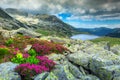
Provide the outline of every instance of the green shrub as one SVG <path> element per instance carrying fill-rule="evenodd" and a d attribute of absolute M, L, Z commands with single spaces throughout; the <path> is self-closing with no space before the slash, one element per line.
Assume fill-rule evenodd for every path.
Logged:
<path fill-rule="evenodd" d="M 14 40 L 12 39 L 8 39 L 5 43 L 6 46 L 11 46 L 9 45 L 13 44 Z"/>
<path fill-rule="evenodd" d="M 36 56 L 37 53 L 36 52 L 34 49 L 30 49 L 29 51 L 28 49 L 28 54 L 30 54 L 32 56 Z"/>
<path fill-rule="evenodd" d="M 8 48 L 0 48 L 0 59 L 4 58 L 4 56 L 9 54 L 10 53 Z"/>
<path fill-rule="evenodd" d="M 0 48 L 0 55 L 8 54 L 9 53 L 9 49 L 7 48 Z"/>
<path fill-rule="evenodd" d="M 25 59 L 26 64 L 27 63 L 34 64 L 38 64 L 39 62 L 39 61 L 35 56 L 31 56 Z"/>
<path fill-rule="evenodd" d="M 25 59 L 23 57 L 22 53 L 17 53 L 17 55 L 11 59 L 12 62 L 22 64 L 20 63 L 24 63 Z"/>

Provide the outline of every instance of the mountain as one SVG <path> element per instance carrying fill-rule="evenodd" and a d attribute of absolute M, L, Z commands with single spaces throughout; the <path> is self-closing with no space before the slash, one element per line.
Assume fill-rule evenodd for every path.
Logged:
<path fill-rule="evenodd" d="M 80 33 L 80 32 L 75 29 L 75 28 L 70 25 L 66 23 L 65 23 L 54 15 L 42 14 L 32 14 L 28 13 L 28 16 L 23 15 L 19 15 L 21 14 L 21 11 L 14 9 L 6 9 L 7 12 L 16 19 L 25 24 L 36 31 L 43 34 L 44 35 L 53 35 L 66 36 L 64 37 L 68 36 L 69 37 L 75 34 Z"/>
<path fill-rule="evenodd" d="M 90 34 L 101 36 L 103 36 L 107 35 L 107 34 L 112 32 L 113 30 L 113 29 L 102 27 L 98 28 L 77 28 L 78 31 L 83 32 L 88 32 Z"/>
<path fill-rule="evenodd" d="M 5 11 L 13 15 L 19 15 L 28 16 L 28 13 L 22 10 L 20 10 L 12 8 L 9 8 L 5 9 Z"/>
<path fill-rule="evenodd" d="M 113 37 L 117 37 L 120 38 L 120 28 L 115 28 L 112 32 L 106 35 L 107 36 Z"/>
<path fill-rule="evenodd" d="M 8 14 L 1 8 L 0 9 L 0 27 L 2 27 L 4 29 L 11 30 L 12 29 L 16 29 L 21 28 L 19 27 L 27 28 L 27 26 L 15 19 Z"/>

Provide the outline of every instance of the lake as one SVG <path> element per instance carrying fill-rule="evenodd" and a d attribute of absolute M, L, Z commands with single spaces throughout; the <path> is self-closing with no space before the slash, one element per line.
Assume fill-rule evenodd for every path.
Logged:
<path fill-rule="evenodd" d="M 99 36 L 86 34 L 77 34 L 79 35 L 75 35 L 70 38 L 74 39 L 85 40 L 90 40 L 94 39 L 99 38 Z"/>

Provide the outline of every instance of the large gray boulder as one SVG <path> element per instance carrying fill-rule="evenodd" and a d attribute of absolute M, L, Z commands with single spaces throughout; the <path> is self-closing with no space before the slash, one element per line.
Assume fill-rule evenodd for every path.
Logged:
<path fill-rule="evenodd" d="M 89 54 L 82 51 L 80 51 L 75 53 L 74 53 L 67 56 L 68 59 L 72 62 L 78 65 L 83 67 L 88 68 L 89 63 L 93 55 L 94 54 Z"/>
<path fill-rule="evenodd" d="M 1 35 L 6 38 L 14 37 L 15 35 L 19 34 L 32 37 L 37 38 L 41 37 L 41 34 L 35 32 L 35 31 L 23 28 L 20 28 L 16 30 L 9 30 L 11 31 L 0 29 L 0 35 Z"/>
<path fill-rule="evenodd" d="M 5 63 L 0 64 L 0 80 L 21 80 L 20 74 L 19 76 L 18 73 L 14 72 L 15 67 L 19 64 L 15 64 L 11 62 L 7 62 Z"/>
<path fill-rule="evenodd" d="M 51 71 L 49 75 L 46 79 L 47 80 L 76 80 L 76 78 L 71 74 L 73 73 L 70 73 L 68 66 L 69 65 L 57 65 L 56 68 L 57 69 L 53 69 L 55 70 Z"/>
<path fill-rule="evenodd" d="M 82 48 L 82 52 L 81 50 L 76 52 L 72 54 L 69 54 L 67 57 L 70 61 L 77 65 L 81 66 L 89 70 L 97 76 L 102 80 L 114 80 L 112 79 L 117 80 L 120 76 L 120 67 L 119 69 L 120 65 L 120 56 L 117 55 L 111 51 L 108 50 L 103 47 L 105 46 L 96 45 L 98 44 L 95 44 L 91 45 L 87 47 L 80 47 Z"/>

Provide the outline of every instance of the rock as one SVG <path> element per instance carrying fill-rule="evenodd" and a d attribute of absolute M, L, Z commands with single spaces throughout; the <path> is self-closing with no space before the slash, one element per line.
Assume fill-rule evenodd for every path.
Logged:
<path fill-rule="evenodd" d="M 83 76 L 81 80 L 101 80 L 97 77 L 92 75 L 85 75 L 87 76 Z"/>
<path fill-rule="evenodd" d="M 120 45 L 116 45 L 112 47 L 111 46 L 111 51 L 115 54 L 120 55 Z"/>
<path fill-rule="evenodd" d="M 50 72 L 50 73 L 45 80 L 60 80 L 58 78 L 54 73 Z"/>
<path fill-rule="evenodd" d="M 14 72 L 14 68 L 19 64 L 15 64 L 11 62 L 8 62 L 0 64 L 0 80 L 21 80 L 20 74 L 19 76 L 18 73 Z"/>
<path fill-rule="evenodd" d="M 26 51 L 27 51 L 31 49 L 32 47 L 32 45 L 27 45 L 25 49 L 23 50 Z"/>
<path fill-rule="evenodd" d="M 46 56 L 50 57 L 48 58 L 55 61 L 57 65 L 58 64 L 66 64 L 68 61 L 66 57 L 62 54 L 57 54 L 53 53 L 51 54 Z"/>
<path fill-rule="evenodd" d="M 45 80 L 45 78 L 50 74 L 47 72 L 43 72 L 45 73 L 42 73 L 38 75 L 33 79 L 35 80 Z"/>
<path fill-rule="evenodd" d="M 21 34 L 26 36 L 35 37 L 33 38 L 38 38 L 42 35 L 41 34 L 34 32 L 34 31 L 23 28 L 20 28 L 16 30 L 12 30 L 13 34 L 12 32 L 12 35 Z"/>
<path fill-rule="evenodd" d="M 78 79 L 79 79 L 83 76 L 82 72 L 80 72 L 79 68 L 78 68 L 72 64 L 70 62 L 69 65 L 69 70 L 73 75 L 75 77 Z"/>
<path fill-rule="evenodd" d="M 66 41 L 61 39 L 55 38 L 50 38 L 51 42 L 58 43 L 66 43 Z"/>
<path fill-rule="evenodd" d="M 92 54 L 88 54 L 83 52 L 84 51 L 79 51 L 79 52 L 68 55 L 67 58 L 72 62 L 83 67 L 89 68 L 88 67 L 89 62 L 92 57 Z"/>
<path fill-rule="evenodd" d="M 57 65 L 53 71 L 51 71 L 47 78 L 44 80 L 76 80 L 76 78 L 71 74 L 69 70 L 68 65 Z"/>
<path fill-rule="evenodd" d="M 19 34 L 32 37 L 37 38 L 38 38 L 42 35 L 41 34 L 34 32 L 34 31 L 23 28 L 20 28 L 16 30 L 7 31 L 9 30 L 2 30 L 4 29 L 0 30 L 0 33 L 3 37 L 8 38 L 13 37 L 18 34 Z"/>
<path fill-rule="evenodd" d="M 120 65 L 114 65 L 110 66 L 106 66 L 99 69 L 99 76 L 101 79 L 102 80 L 120 80 Z"/>
<path fill-rule="evenodd" d="M 120 63 L 120 57 L 112 53 L 111 54 L 107 53 L 103 53 L 101 54 L 96 54 L 90 61 L 90 65 L 89 66 L 91 71 L 95 73 L 96 74 L 100 74 L 99 69 L 100 68 L 102 67 L 114 65 L 115 67 L 115 65 L 119 65 Z"/>

